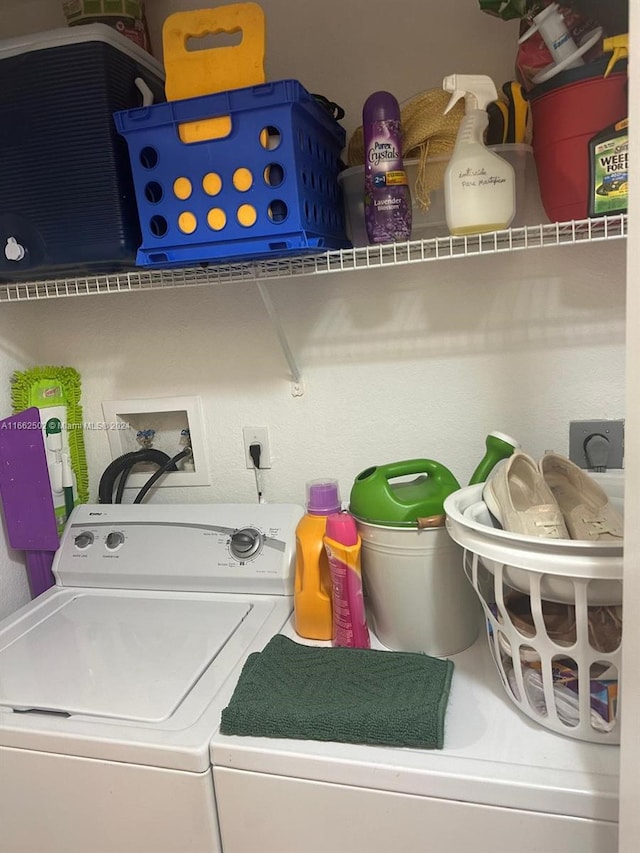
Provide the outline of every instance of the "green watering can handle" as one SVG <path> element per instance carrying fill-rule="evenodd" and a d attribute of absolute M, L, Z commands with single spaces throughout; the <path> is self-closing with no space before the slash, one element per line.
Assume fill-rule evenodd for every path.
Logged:
<path fill-rule="evenodd" d="M 400 477 L 424 473 L 438 480 L 443 479 L 450 481 L 453 477 L 452 473 L 442 464 L 430 459 L 414 459 L 391 463 L 377 468 L 388 480 Z"/>
<path fill-rule="evenodd" d="M 447 496 L 461 487 L 451 471 L 442 464 L 430 459 L 411 459 L 372 467 L 361 472 L 356 478 L 351 493 L 350 508 L 355 515 L 372 523 L 395 524 L 416 523 L 416 518 L 429 517 L 442 514 L 442 503 Z M 391 484 L 390 479 L 414 477 L 411 482 Z"/>
<path fill-rule="evenodd" d="M 361 486 L 376 484 L 378 488 L 383 489 L 389 495 L 393 494 L 395 502 L 399 504 L 404 503 L 395 492 L 389 481 L 393 479 L 407 476 L 425 474 L 432 480 L 434 486 L 441 484 L 447 494 L 461 487 L 449 469 L 440 463 L 430 459 L 412 459 L 392 463 L 367 469 L 357 476 L 354 488 Z"/>

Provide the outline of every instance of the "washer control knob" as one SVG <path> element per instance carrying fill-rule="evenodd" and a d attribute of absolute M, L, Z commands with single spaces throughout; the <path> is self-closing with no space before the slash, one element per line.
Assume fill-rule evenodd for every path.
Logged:
<path fill-rule="evenodd" d="M 246 560 L 258 554 L 262 547 L 263 543 L 263 534 L 255 528 L 249 527 L 245 527 L 236 531 L 231 535 L 230 544 L 230 549 L 233 556 L 240 560 Z"/>
<path fill-rule="evenodd" d="M 80 549 L 85 549 L 92 545 L 94 541 L 94 534 L 89 531 L 85 531 L 80 533 L 75 537 L 74 542 L 75 546 Z"/>
<path fill-rule="evenodd" d="M 106 547 L 111 550 L 114 550 L 124 543 L 125 538 L 123 533 L 119 531 L 115 531 L 109 533 L 106 538 Z"/>

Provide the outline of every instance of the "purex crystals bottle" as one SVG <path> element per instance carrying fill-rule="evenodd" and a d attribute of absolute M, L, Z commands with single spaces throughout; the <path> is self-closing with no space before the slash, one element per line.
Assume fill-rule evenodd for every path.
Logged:
<path fill-rule="evenodd" d="M 365 154 L 364 173 L 364 209 L 367 234 L 370 243 L 385 243 L 409 240 L 411 236 L 412 218 L 411 196 L 402 160 L 400 108 L 395 97 L 388 92 L 378 91 L 368 97 L 363 107 L 363 134 Z"/>

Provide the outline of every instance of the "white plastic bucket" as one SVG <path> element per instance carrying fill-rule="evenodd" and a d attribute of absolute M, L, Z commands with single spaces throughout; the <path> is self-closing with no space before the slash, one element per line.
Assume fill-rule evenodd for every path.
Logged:
<path fill-rule="evenodd" d="M 450 537 L 445 527 L 418 529 L 377 525 L 356 520 L 362 541 L 361 562 L 364 588 L 373 629 L 381 642 L 391 650 L 420 652 L 436 656 L 449 656 L 467 649 L 477 639 L 481 617 L 481 611 L 476 595 L 463 570 L 461 548 Z"/>

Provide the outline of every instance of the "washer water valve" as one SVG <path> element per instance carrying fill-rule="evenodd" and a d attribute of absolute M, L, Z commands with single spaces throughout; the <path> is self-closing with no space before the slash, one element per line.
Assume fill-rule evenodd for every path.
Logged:
<path fill-rule="evenodd" d="M 145 428 L 137 431 L 136 436 L 136 441 L 141 447 L 145 449 L 152 448 L 156 430 L 152 428 Z"/>

